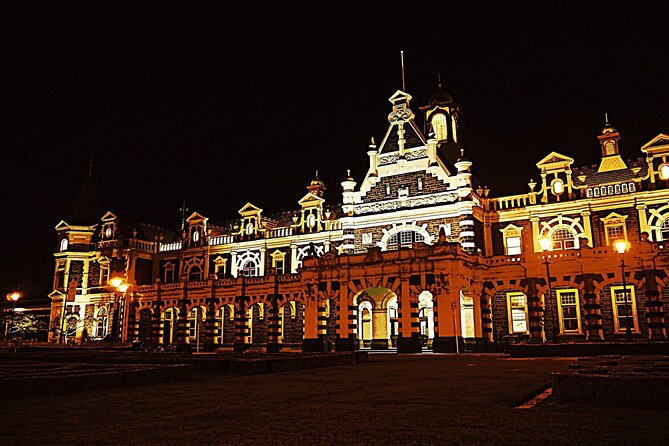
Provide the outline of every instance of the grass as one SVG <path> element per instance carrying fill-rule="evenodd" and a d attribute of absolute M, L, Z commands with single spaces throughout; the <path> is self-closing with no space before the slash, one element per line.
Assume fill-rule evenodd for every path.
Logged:
<path fill-rule="evenodd" d="M 367 444 L 378 445 L 461 445 L 488 444 L 494 446 L 510 444 L 526 445 L 581 444 L 595 445 L 660 444 L 669 436 L 667 412 L 561 405 L 550 401 L 529 410 L 519 410 L 512 407 L 549 382 L 549 372 L 567 369 L 570 359 L 514 359 L 490 355 L 390 355 L 370 355 L 370 362 L 354 366 L 334 367 L 264 375 L 242 376 L 198 373 L 194 381 L 89 391 L 58 397 L 31 397 L 16 401 L 0 401 L 1 416 L 0 445 L 61 444 L 94 445 L 255 445 Z"/>

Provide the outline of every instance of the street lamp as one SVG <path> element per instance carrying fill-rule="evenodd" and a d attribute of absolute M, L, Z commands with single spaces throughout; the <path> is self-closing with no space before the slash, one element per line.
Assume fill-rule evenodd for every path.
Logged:
<path fill-rule="evenodd" d="M 625 308 L 625 315 L 626 325 L 625 330 L 627 339 L 629 342 L 633 342 L 633 338 L 631 329 L 630 316 L 631 312 L 629 306 L 630 299 L 628 297 L 628 292 L 626 284 L 625 272 L 624 253 L 628 250 L 629 246 L 629 242 L 621 239 L 614 242 L 614 247 L 619 254 L 621 259 L 621 266 L 622 279 L 623 293 Z"/>
<path fill-rule="evenodd" d="M 557 312 L 553 307 L 552 294 L 549 264 L 549 257 L 548 253 L 552 250 L 553 245 L 553 241 L 551 237 L 545 235 L 539 238 L 539 243 L 544 253 L 547 279 L 548 297 L 546 300 L 546 304 L 550 309 L 551 314 L 552 340 L 553 344 L 558 342 L 556 320 Z"/>
<path fill-rule="evenodd" d="M 6 294 L 6 299 L 12 303 L 12 309 L 11 318 L 7 321 L 5 331 L 5 337 L 7 337 L 9 330 L 10 323 L 13 323 L 14 320 L 16 303 L 19 300 L 23 297 L 23 293 L 18 290 Z"/>
<path fill-rule="evenodd" d="M 121 302 L 124 302 L 123 296 L 124 296 L 129 287 L 129 284 L 125 282 L 124 278 L 119 275 L 114 275 L 109 282 L 114 289 L 114 311 L 112 321 L 112 329 L 110 345 L 114 344 L 115 340 L 119 337 L 120 311 Z"/>

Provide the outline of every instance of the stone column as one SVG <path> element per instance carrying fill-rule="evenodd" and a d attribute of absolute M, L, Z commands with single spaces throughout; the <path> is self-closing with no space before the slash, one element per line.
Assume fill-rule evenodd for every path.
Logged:
<path fill-rule="evenodd" d="M 418 300 L 417 296 L 411 296 L 410 291 L 410 284 L 408 276 L 401 279 L 400 290 L 397 300 L 398 304 L 398 315 L 399 335 L 397 341 L 397 353 L 412 353 L 421 352 L 422 348 L 420 340 L 418 309 Z"/>
<path fill-rule="evenodd" d="M 529 278 L 521 281 L 521 286 L 526 286 L 527 290 L 526 294 L 527 302 L 529 325 L 530 343 L 544 343 L 548 338 L 552 339 L 552 317 L 557 317 L 550 312 L 546 313 L 546 306 L 550 305 L 552 297 L 544 295 L 544 302 L 542 303 L 537 287 L 539 283 L 539 279 L 533 278 Z M 507 306 L 507 315 L 511 311 Z"/>
<path fill-rule="evenodd" d="M 210 297 L 207 298 L 205 302 L 207 306 L 203 340 L 203 351 L 212 351 L 216 348 L 214 344 L 216 317 L 216 304 L 220 301 L 215 295 L 215 280 L 211 279 L 211 292 Z"/>
<path fill-rule="evenodd" d="M 281 327 L 279 313 L 279 294 L 272 294 L 270 299 L 271 303 L 266 307 L 267 329 L 267 341 L 266 352 L 271 353 L 279 352 L 281 348 L 281 344 L 278 343 Z"/>
<path fill-rule="evenodd" d="M 439 337 L 435 337 L 433 341 L 433 352 L 448 352 L 452 353 L 457 351 L 464 352 L 464 343 L 461 331 L 461 319 L 460 290 L 459 286 L 451 284 L 450 286 L 444 286 L 441 293 L 436 298 L 440 310 L 438 319 L 439 327 Z"/>

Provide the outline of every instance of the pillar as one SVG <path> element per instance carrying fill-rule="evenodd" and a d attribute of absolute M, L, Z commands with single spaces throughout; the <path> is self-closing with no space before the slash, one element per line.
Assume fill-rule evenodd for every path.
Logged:
<path fill-rule="evenodd" d="M 667 338 L 664 312 L 657 280 L 657 275 L 655 270 L 649 270 L 642 273 L 645 279 L 646 313 L 646 319 L 648 330 L 648 337 L 652 340 L 662 340 Z"/>
<path fill-rule="evenodd" d="M 552 318 L 556 316 L 550 311 L 546 311 L 546 307 L 551 305 L 552 296 L 544 295 L 544 302 L 542 302 L 537 289 L 539 283 L 539 279 L 533 278 L 529 278 L 520 282 L 522 286 L 527 286 L 527 291 L 526 293 L 527 301 L 530 341 L 532 343 L 543 343 L 548 339 L 552 339 Z M 507 315 L 511 312 L 507 306 Z"/>
<path fill-rule="evenodd" d="M 215 294 L 215 280 L 211 280 L 211 294 L 205 301 L 207 310 L 204 325 L 204 330 L 202 342 L 204 351 L 212 351 L 216 348 L 214 344 L 216 317 L 216 305 L 219 301 Z"/>
<path fill-rule="evenodd" d="M 583 283 L 583 310 L 585 323 L 584 332 L 587 341 L 604 341 L 601 308 L 599 298 L 595 291 L 594 278 L 594 274 L 585 274 L 577 278 Z"/>
<path fill-rule="evenodd" d="M 349 289 L 347 280 L 339 282 L 339 310 L 337 313 L 338 328 L 337 333 L 337 338 L 335 342 L 335 351 L 353 351 L 359 348 L 357 336 L 357 309 L 353 301 L 353 295 Z"/>
<path fill-rule="evenodd" d="M 235 337 L 233 345 L 233 352 L 243 352 L 247 349 L 248 345 L 246 342 L 249 332 L 246 304 L 246 296 L 241 295 L 236 297 L 236 299 L 234 310 L 234 315 Z"/>
<path fill-rule="evenodd" d="M 480 300 L 482 335 L 484 351 L 488 351 L 488 347 L 491 347 L 494 342 L 492 310 L 492 298 L 484 289 L 481 295 Z"/>
<path fill-rule="evenodd" d="M 186 344 L 186 340 L 188 327 L 188 307 L 190 304 L 190 300 L 186 298 L 186 291 L 184 291 L 184 297 L 179 300 L 179 313 L 177 321 L 176 334 L 176 342 L 178 350 L 187 350 L 191 347 Z M 186 284 L 184 283 L 184 290 L 186 290 Z"/>
<path fill-rule="evenodd" d="M 420 341 L 418 309 L 418 301 L 417 296 L 410 296 L 410 284 L 408 278 L 402 278 L 398 296 L 398 315 L 399 335 L 397 341 L 397 353 L 416 353 L 422 351 L 422 346 Z"/>
<path fill-rule="evenodd" d="M 319 304 L 316 297 L 307 299 L 305 307 L 304 320 L 304 337 L 302 343 L 302 352 L 323 352 L 323 346 L 319 337 Z"/>
<path fill-rule="evenodd" d="M 281 348 L 281 344 L 279 344 L 280 326 L 281 328 L 279 313 L 279 295 L 273 293 L 270 297 L 270 305 L 266 307 L 267 329 L 267 339 L 266 352 L 271 353 L 279 352 Z"/>
<path fill-rule="evenodd" d="M 444 286 L 436 298 L 439 309 L 438 321 L 439 327 L 439 337 L 435 336 L 433 343 L 433 352 L 443 353 L 464 352 L 464 342 L 461 331 L 461 319 L 460 290 L 458 286 L 450 285 L 452 286 Z"/>

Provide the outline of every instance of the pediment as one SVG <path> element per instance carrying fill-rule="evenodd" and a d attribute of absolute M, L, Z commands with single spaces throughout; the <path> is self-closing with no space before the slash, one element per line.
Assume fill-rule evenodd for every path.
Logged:
<path fill-rule="evenodd" d="M 116 215 L 109 211 L 107 211 L 101 219 L 101 221 L 106 222 L 117 220 L 118 218 Z"/>
<path fill-rule="evenodd" d="M 561 169 L 568 168 L 574 161 L 574 159 L 554 151 L 548 155 L 538 162 L 536 165 L 539 169 L 548 171 L 556 169 Z"/>
<path fill-rule="evenodd" d="M 309 208 L 314 207 L 321 206 L 325 200 L 317 196 L 310 192 L 297 202 L 303 208 Z"/>
<path fill-rule="evenodd" d="M 191 223 L 198 223 L 200 222 L 207 221 L 207 218 L 196 212 L 193 212 L 186 220 L 186 222 Z"/>
<path fill-rule="evenodd" d="M 262 213 L 262 209 L 259 208 L 249 202 L 248 202 L 238 211 L 242 216 L 255 215 Z"/>
<path fill-rule="evenodd" d="M 654 138 L 643 146 L 641 147 L 641 151 L 645 153 L 660 153 L 669 152 L 669 136 L 664 134 L 660 134 Z"/>

